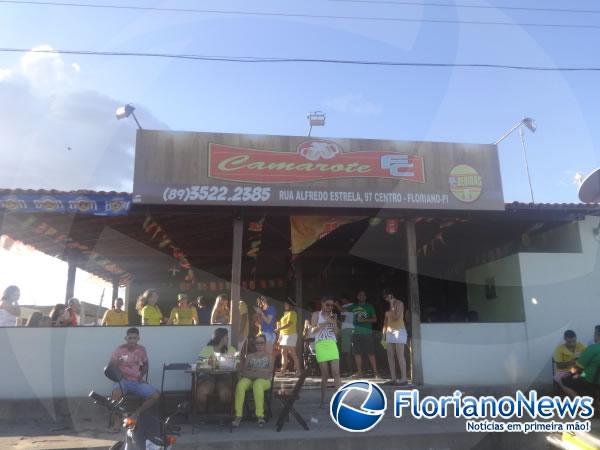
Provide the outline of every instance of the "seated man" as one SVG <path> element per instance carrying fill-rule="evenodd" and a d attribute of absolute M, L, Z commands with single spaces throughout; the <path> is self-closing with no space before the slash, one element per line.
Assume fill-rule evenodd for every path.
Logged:
<path fill-rule="evenodd" d="M 146 351 L 144 347 L 138 344 L 140 337 L 138 328 L 128 328 L 125 339 L 127 344 L 121 345 L 115 349 L 111 356 L 109 364 L 118 367 L 123 376 L 122 382 L 113 384 L 112 399 L 119 400 L 123 395 L 130 394 L 141 396 L 144 400 L 142 404 L 132 415 L 137 417 L 143 412 L 150 408 L 159 398 L 159 394 L 158 390 L 143 380 L 148 371 L 149 363 Z"/>
<path fill-rule="evenodd" d="M 600 384 L 600 373 L 598 373 L 600 366 L 600 327 L 596 326 L 595 330 L 594 339 L 595 343 L 587 347 L 576 360 L 575 368 L 573 369 L 574 373 L 562 379 L 563 390 L 571 397 L 578 395 L 591 395 L 593 392 L 594 385 Z"/>
<path fill-rule="evenodd" d="M 564 333 L 564 344 L 559 345 L 555 350 L 553 356 L 555 367 L 554 381 L 564 390 L 562 379 L 571 374 L 571 369 L 575 366 L 576 360 L 585 349 L 586 348 L 583 343 L 577 342 L 577 338 L 575 332 L 571 330 L 566 330 Z"/>
<path fill-rule="evenodd" d="M 254 398 L 255 412 L 259 427 L 263 427 L 265 423 L 264 414 L 264 398 L 265 392 L 270 388 L 274 362 L 273 355 L 266 352 L 266 338 L 262 335 L 258 335 L 255 339 L 256 352 L 247 355 L 242 363 L 241 374 L 241 378 L 237 384 L 235 394 L 235 418 L 232 424 L 233 427 L 238 427 L 242 419 L 243 411 L 243 407 L 246 391 L 252 388 Z"/>

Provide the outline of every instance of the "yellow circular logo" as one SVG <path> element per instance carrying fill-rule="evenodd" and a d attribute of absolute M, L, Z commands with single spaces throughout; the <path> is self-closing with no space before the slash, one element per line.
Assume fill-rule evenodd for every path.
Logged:
<path fill-rule="evenodd" d="M 454 196 L 460 201 L 469 203 L 475 201 L 480 197 L 482 189 L 482 178 L 474 168 L 468 165 L 462 164 L 454 167 L 451 171 L 449 177 L 449 181 L 450 189 Z"/>

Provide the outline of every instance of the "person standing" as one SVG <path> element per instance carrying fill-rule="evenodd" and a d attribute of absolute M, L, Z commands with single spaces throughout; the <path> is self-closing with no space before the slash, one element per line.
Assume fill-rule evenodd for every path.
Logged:
<path fill-rule="evenodd" d="M 275 333 L 279 333 L 279 344 L 281 348 L 282 366 L 282 374 L 286 372 L 288 361 L 288 355 L 290 355 L 293 361 L 295 374 L 297 377 L 300 373 L 300 365 L 297 350 L 297 339 L 298 335 L 297 330 L 297 314 L 294 310 L 294 306 L 289 299 L 284 304 L 284 308 L 285 312 L 279 321 L 277 328 L 274 329 Z"/>
<path fill-rule="evenodd" d="M 177 306 L 172 309 L 170 315 L 168 322 L 169 325 L 196 325 L 198 322 L 197 312 L 195 308 L 188 305 L 187 296 L 185 293 L 180 293 L 177 298 L 178 302 Z"/>
<path fill-rule="evenodd" d="M 379 377 L 376 363 L 374 342 L 372 332 L 373 324 L 377 322 L 377 319 L 374 307 L 367 302 L 367 297 L 365 291 L 358 291 L 356 298 L 357 300 L 349 310 L 354 313 L 354 326 L 352 340 L 352 348 L 355 360 L 357 371 L 356 377 L 360 378 L 364 377 L 362 360 L 363 356 L 367 358 L 370 363 L 375 378 Z"/>
<path fill-rule="evenodd" d="M 327 384 L 330 373 L 334 379 L 336 389 L 340 387 L 339 356 L 336 337 L 338 328 L 337 321 L 337 315 L 333 312 L 334 306 L 334 301 L 332 297 L 328 296 L 324 296 L 321 301 L 321 310 L 313 313 L 311 319 L 311 331 L 315 336 L 315 343 L 316 357 L 321 373 L 321 391 L 320 408 L 324 407 Z"/>
<path fill-rule="evenodd" d="M 228 296 L 224 294 L 222 294 L 216 297 L 214 306 L 213 307 L 211 315 L 211 324 L 231 324 L 230 306 L 230 302 Z"/>
<path fill-rule="evenodd" d="M 17 326 L 17 319 L 20 315 L 20 307 L 18 301 L 20 297 L 20 289 L 16 286 L 12 285 L 7 287 L 4 291 L 0 301 L 0 327 L 13 327 Z"/>
<path fill-rule="evenodd" d="M 160 325 L 163 319 L 163 315 L 160 309 L 157 304 L 159 297 L 157 292 L 153 289 L 147 289 L 142 295 L 138 301 L 138 304 L 142 304 L 144 305 L 141 310 L 141 315 L 142 325 L 156 326 Z"/>
<path fill-rule="evenodd" d="M 384 289 L 382 295 L 385 301 L 389 303 L 390 307 L 385 314 L 383 329 L 384 342 L 386 343 L 386 349 L 392 384 L 397 385 L 407 384 L 406 370 L 405 347 L 407 341 L 407 333 L 404 321 L 404 303 L 400 300 L 396 298 L 392 290 L 388 289 Z M 400 379 L 396 379 L 396 358 L 400 369 Z"/>
<path fill-rule="evenodd" d="M 203 296 L 198 296 L 195 303 L 195 307 L 197 312 L 198 322 L 199 325 L 210 325 L 211 309 L 208 305 L 209 305 L 208 300 Z"/>
<path fill-rule="evenodd" d="M 68 312 L 64 303 L 59 303 L 54 306 L 50 312 L 50 322 L 52 327 L 65 327 L 69 326 L 70 322 L 70 316 Z"/>
<path fill-rule="evenodd" d="M 122 310 L 124 302 L 122 298 L 117 298 L 112 309 L 106 311 L 103 317 L 101 322 L 102 326 L 128 326 L 128 316 L 127 312 Z"/>
<path fill-rule="evenodd" d="M 266 348 L 267 352 L 271 353 L 275 342 L 275 335 L 274 331 L 275 327 L 275 323 L 276 309 L 271 305 L 269 305 L 269 301 L 266 296 L 262 295 L 257 298 L 257 305 L 254 309 L 259 322 L 259 334 L 264 335 L 267 343 Z"/>
<path fill-rule="evenodd" d="M 353 371 L 352 354 L 352 338 L 354 326 L 354 314 L 351 310 L 353 306 L 349 299 L 348 295 L 343 294 L 339 303 L 336 301 L 336 308 L 341 319 L 341 341 L 342 365 L 345 371 L 345 376 L 351 375 Z"/>
<path fill-rule="evenodd" d="M 68 305 L 67 310 L 69 314 L 69 326 L 77 326 L 81 323 L 80 312 L 80 301 L 76 298 L 72 298 L 68 300 Z"/>
<path fill-rule="evenodd" d="M 246 354 L 244 346 L 248 343 L 247 342 L 249 335 L 249 320 L 248 307 L 245 301 L 240 299 L 238 303 L 239 307 L 239 321 L 238 344 L 238 348 L 241 353 Z"/>

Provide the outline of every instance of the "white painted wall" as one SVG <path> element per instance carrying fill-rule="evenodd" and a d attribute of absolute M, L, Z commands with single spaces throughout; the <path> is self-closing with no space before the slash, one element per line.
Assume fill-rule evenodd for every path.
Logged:
<path fill-rule="evenodd" d="M 424 381 L 428 384 L 474 384 L 535 385 L 551 383 L 551 356 L 556 346 L 562 342 L 562 335 L 566 329 L 573 329 L 577 334 L 579 340 L 587 344 L 592 339 L 594 326 L 600 324 L 600 266 L 598 262 L 600 243 L 593 236 L 593 228 L 598 225 L 600 218 L 589 217 L 579 223 L 582 247 L 582 253 L 553 254 L 549 253 L 523 253 L 507 258 L 498 267 L 506 271 L 509 262 L 519 269 L 522 288 L 522 305 L 524 309 L 525 323 L 485 323 L 421 324 Z M 485 274 L 489 267 L 485 268 L 473 273 Z M 534 297 L 538 303 L 531 302 Z"/>
<path fill-rule="evenodd" d="M 103 376 L 103 369 L 114 349 L 123 342 L 127 327 L 81 327 L 77 328 L 0 328 L 0 399 L 37 399 L 86 396 L 92 388 L 107 395 L 110 391 L 111 383 Z M 208 342 L 216 326 L 163 326 L 159 327 L 140 327 L 140 344 L 145 346 L 150 360 L 149 382 L 160 389 L 163 362 L 195 362 L 200 351 Z M 186 389 L 190 387 L 190 375 L 174 374 L 167 379 L 166 389 Z"/>
<path fill-rule="evenodd" d="M 586 344 L 593 338 L 593 327 L 600 324 L 600 267 L 598 260 L 600 242 L 595 239 L 592 231 L 600 219 L 596 217 L 589 217 L 579 223 L 582 253 L 572 254 L 545 254 L 525 253 L 519 254 L 530 359 L 530 374 L 531 382 L 551 382 L 551 355 L 555 347 L 562 342 L 562 335 L 566 329 L 572 329 L 577 333 L 578 339 Z M 536 298 L 537 304 L 531 301 Z"/>
<path fill-rule="evenodd" d="M 515 254 L 467 270 L 465 276 L 467 285 L 468 303 L 468 309 L 476 311 L 481 322 L 524 322 L 523 299 L 521 284 L 521 277 L 519 256 Z M 486 298 L 485 291 L 486 279 L 491 277 L 495 279 L 496 298 L 491 299 Z"/>
<path fill-rule="evenodd" d="M 425 384 L 442 385 L 479 385 L 502 384 L 520 384 L 525 378 L 524 371 L 527 365 L 526 329 L 524 323 L 434 323 L 421 325 L 423 375 Z"/>

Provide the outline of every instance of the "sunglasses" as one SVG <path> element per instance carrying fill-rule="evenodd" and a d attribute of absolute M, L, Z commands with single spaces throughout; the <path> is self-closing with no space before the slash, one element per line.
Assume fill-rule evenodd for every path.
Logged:
<path fill-rule="evenodd" d="M 255 342 L 255 345 L 264 345 L 267 343 L 264 341 L 259 341 Z"/>

